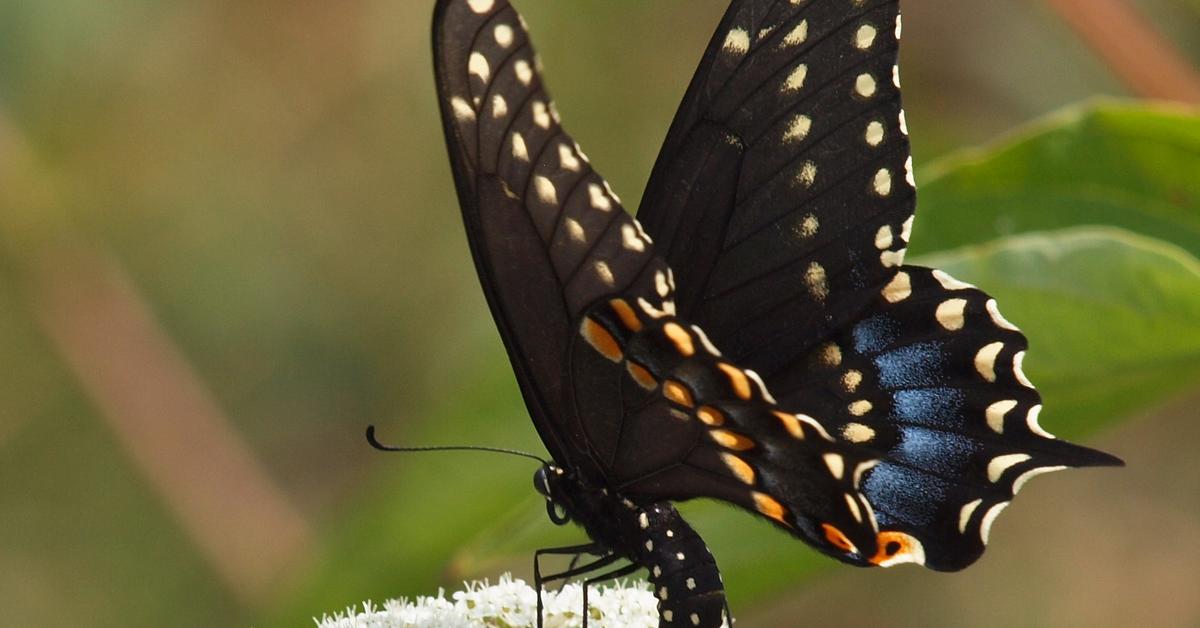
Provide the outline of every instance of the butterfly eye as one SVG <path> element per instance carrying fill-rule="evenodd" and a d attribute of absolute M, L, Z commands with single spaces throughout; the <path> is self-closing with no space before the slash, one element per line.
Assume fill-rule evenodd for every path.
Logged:
<path fill-rule="evenodd" d="M 842 551 L 850 553 L 857 553 L 857 549 L 854 544 L 850 542 L 846 535 L 833 525 L 826 523 L 822 525 L 827 541 Z"/>

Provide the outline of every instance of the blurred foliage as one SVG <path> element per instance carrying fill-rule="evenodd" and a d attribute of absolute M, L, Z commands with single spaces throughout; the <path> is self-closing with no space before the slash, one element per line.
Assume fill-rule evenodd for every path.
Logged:
<path fill-rule="evenodd" d="M 366 450 L 361 428 L 376 422 L 385 441 L 410 443 L 483 443 L 539 451 L 469 261 L 443 148 L 431 83 L 427 2 L 317 1 L 0 0 L 0 361 L 0 588 L 5 623 L 15 625 L 307 625 L 311 616 L 366 598 L 423 593 L 465 577 L 529 568 L 528 547 L 577 538 L 547 523 L 524 462 L 466 457 L 385 457 Z M 983 152 L 933 162 L 951 149 L 978 144 L 1031 118 L 1098 94 L 1127 95 L 1100 62 L 1036 1 L 908 2 L 903 63 L 906 103 L 922 191 L 913 249 L 986 286 L 1033 339 L 1028 372 L 1047 392 L 1046 427 L 1070 437 L 1144 407 L 1172 391 L 1195 385 L 1195 264 L 1200 238 L 1196 116 L 1186 111 L 1117 105 L 1073 110 Z M 72 239 L 100 247 L 120 262 L 240 434 L 318 532 L 317 549 L 290 570 L 279 598 L 252 601 L 222 581 L 81 388 L 39 325 L 30 270 L 42 252 Z M 681 93 L 725 0 L 579 0 L 572 3 L 526 0 L 519 4 L 531 25 L 561 112 L 593 160 L 633 207 Z M 831 565 L 737 511 L 709 504 L 685 506 L 722 561 L 737 609 L 775 596 Z M 1147 0 L 1139 3 L 1194 56 L 1200 48 L 1200 13 L 1194 0 Z M 1083 286 L 1104 291 L 1104 301 L 1077 298 Z M 1104 223 L 1129 232 L 1074 229 Z"/>

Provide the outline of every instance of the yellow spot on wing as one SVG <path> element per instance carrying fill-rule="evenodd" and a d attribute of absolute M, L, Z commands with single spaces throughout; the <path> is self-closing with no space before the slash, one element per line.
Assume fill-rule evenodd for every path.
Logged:
<path fill-rule="evenodd" d="M 626 364 L 627 371 L 637 384 L 643 388 L 648 390 L 652 390 L 657 386 L 657 382 L 649 371 L 644 367 L 629 360 Z"/>
<path fill-rule="evenodd" d="M 962 329 L 965 323 L 965 308 L 967 304 L 967 299 L 954 298 L 944 301 L 936 308 L 935 317 L 941 326 L 950 331 L 956 331 Z"/>
<path fill-rule="evenodd" d="M 719 410 L 710 406 L 703 406 L 697 410 L 697 416 L 704 424 L 711 426 L 722 426 L 725 422 L 725 415 Z"/>
<path fill-rule="evenodd" d="M 737 451 L 744 451 L 754 448 L 754 442 L 745 436 L 725 430 L 713 430 L 708 433 L 712 439 L 720 445 L 726 448 Z"/>
<path fill-rule="evenodd" d="M 672 322 L 668 322 L 663 326 L 663 330 L 667 337 L 675 346 L 677 350 L 682 356 L 687 357 L 694 355 L 695 351 L 694 345 L 690 334 L 682 327 L 676 323 Z"/>
<path fill-rule="evenodd" d="M 874 429 L 861 423 L 853 422 L 845 425 L 842 429 L 842 436 L 847 440 L 851 442 L 858 443 L 868 442 L 874 438 L 876 433 Z"/>
<path fill-rule="evenodd" d="M 779 411 L 774 411 L 773 414 L 777 417 L 784 427 L 789 433 L 793 437 L 801 440 L 805 438 L 800 421 L 795 415 L 789 414 Z"/>
<path fill-rule="evenodd" d="M 724 362 L 719 362 L 718 367 L 729 379 L 734 392 L 740 399 L 747 400 L 751 399 L 751 388 L 749 379 L 743 371 L 732 365 Z"/>
<path fill-rule="evenodd" d="M 675 403 L 689 408 L 694 406 L 694 399 L 692 394 L 684 384 L 673 380 L 666 380 L 663 385 L 663 393 L 666 398 Z"/>
<path fill-rule="evenodd" d="M 764 515 L 781 523 L 790 527 L 790 525 L 785 519 L 785 508 L 775 499 L 763 493 L 757 492 L 752 493 L 757 510 Z"/>
<path fill-rule="evenodd" d="M 848 409 L 851 414 L 855 416 L 862 416 L 869 412 L 873 408 L 873 404 L 867 400 L 857 400 L 848 405 Z"/>
<path fill-rule="evenodd" d="M 836 527 L 827 523 L 823 523 L 822 525 L 826 538 L 832 545 L 845 552 L 852 553 L 858 553 L 857 549 L 844 533 Z"/>
<path fill-rule="evenodd" d="M 898 272 L 890 282 L 883 289 L 882 294 L 889 303 L 897 303 L 908 298 L 912 293 L 911 277 L 905 272 Z"/>
<path fill-rule="evenodd" d="M 840 347 L 833 343 L 828 343 L 822 347 L 821 360 L 825 365 L 833 367 L 838 366 L 842 360 L 842 353 Z"/>
<path fill-rule="evenodd" d="M 622 299 L 614 299 L 609 302 L 610 306 L 620 319 L 623 325 L 630 331 L 637 332 L 642 329 L 642 324 L 634 309 L 630 306 L 628 302 Z"/>
<path fill-rule="evenodd" d="M 748 485 L 753 485 L 755 482 L 755 473 L 752 467 L 740 458 L 735 455 L 724 452 L 721 456 L 723 461 L 730 470 L 739 480 Z"/>
<path fill-rule="evenodd" d="M 590 318 L 585 318 L 581 327 L 581 332 L 584 338 L 593 348 L 610 361 L 619 362 L 623 359 L 623 352 L 617 340 L 600 324 Z"/>

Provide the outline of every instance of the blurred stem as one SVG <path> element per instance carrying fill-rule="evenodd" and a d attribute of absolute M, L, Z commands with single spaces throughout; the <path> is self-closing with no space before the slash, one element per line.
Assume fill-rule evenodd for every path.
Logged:
<path fill-rule="evenodd" d="M 6 113 L 0 109 L 0 266 L 11 281 L 22 287 L 32 313 L 135 464 L 221 578 L 244 603 L 255 605 L 265 602 L 312 546 L 312 533 L 307 522 L 269 475 L 218 405 L 209 390 L 162 326 L 119 262 L 74 228 L 68 198 L 81 197 L 65 192 L 66 184 L 44 165 Z"/>
<path fill-rule="evenodd" d="M 1046 0 L 1047 4 L 1101 57 L 1111 70 L 1132 92 L 1141 97 L 1200 104 L 1200 75 L 1187 59 L 1134 7 L 1125 0 Z"/>

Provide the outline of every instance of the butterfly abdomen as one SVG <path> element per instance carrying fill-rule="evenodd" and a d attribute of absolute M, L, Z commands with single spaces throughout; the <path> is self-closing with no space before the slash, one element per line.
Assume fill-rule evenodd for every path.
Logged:
<path fill-rule="evenodd" d="M 726 605 L 723 583 L 714 558 L 702 539 L 669 503 L 663 502 L 648 506 L 638 514 L 638 526 L 644 541 L 638 552 L 637 561 L 646 567 L 657 598 L 662 625 L 715 627 L 722 626 Z"/>

